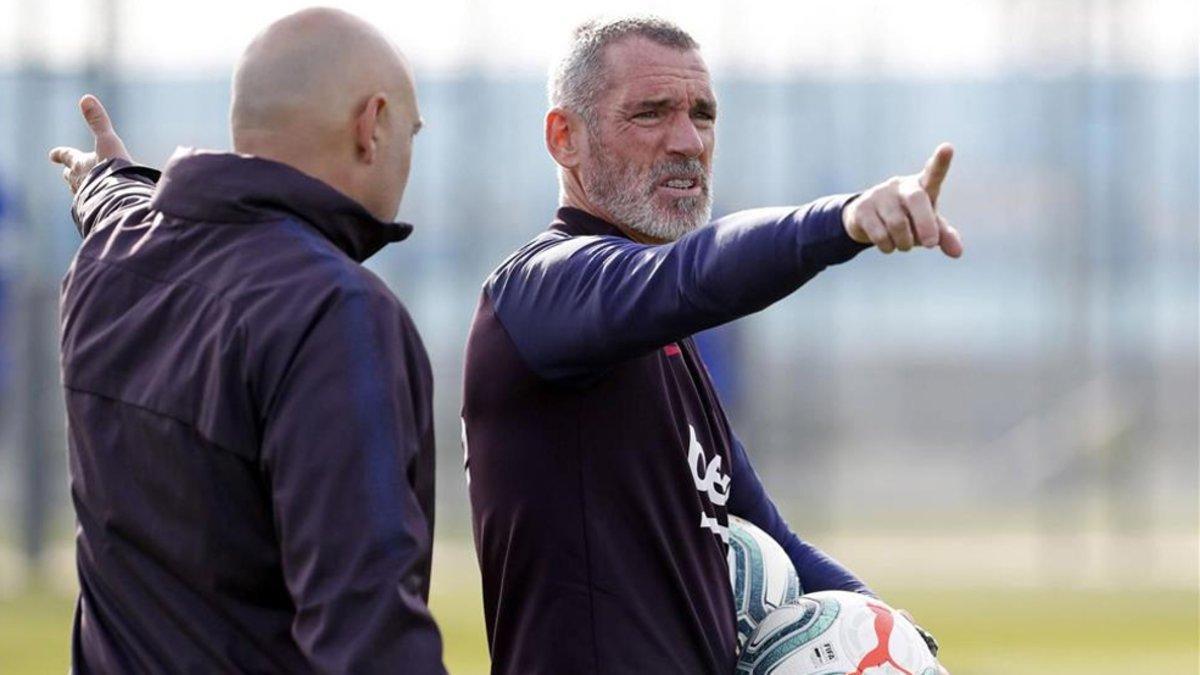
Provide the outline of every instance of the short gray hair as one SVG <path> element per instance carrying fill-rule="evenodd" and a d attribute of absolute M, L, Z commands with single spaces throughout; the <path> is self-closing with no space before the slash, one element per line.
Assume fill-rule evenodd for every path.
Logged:
<path fill-rule="evenodd" d="M 594 105 L 599 94 L 605 87 L 603 61 L 606 47 L 630 37 L 641 37 L 663 46 L 684 50 L 698 49 L 699 45 L 686 31 L 670 21 L 652 16 L 629 16 L 609 19 L 593 19 L 578 26 L 574 31 L 566 52 L 551 72 L 548 89 L 549 104 L 553 107 L 564 107 L 578 112 L 590 125 L 595 122 Z"/>

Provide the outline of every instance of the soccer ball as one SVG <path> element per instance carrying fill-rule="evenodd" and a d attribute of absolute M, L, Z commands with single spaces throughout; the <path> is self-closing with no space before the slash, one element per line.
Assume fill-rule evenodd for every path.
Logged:
<path fill-rule="evenodd" d="M 909 621 L 881 601 L 862 594 L 843 591 L 823 591 L 802 596 L 794 603 L 774 610 L 759 625 L 740 653 L 736 673 L 752 675 L 938 675 L 938 665 L 921 636 Z"/>
<path fill-rule="evenodd" d="M 797 599 L 801 591 L 797 573 L 787 554 L 777 542 L 760 528 L 741 518 L 729 516 L 729 571 L 737 618 L 738 645 L 740 649 L 760 622 L 773 610 Z"/>

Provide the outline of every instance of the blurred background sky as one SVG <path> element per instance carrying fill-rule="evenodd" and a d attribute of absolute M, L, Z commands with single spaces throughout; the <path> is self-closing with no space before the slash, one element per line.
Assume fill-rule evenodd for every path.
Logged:
<path fill-rule="evenodd" d="M 1196 667 L 1200 285 L 1200 9 L 1186 0 L 667 1 L 567 3 L 440 0 L 429 3 L 333 2 L 374 22 L 400 45 L 414 65 L 425 127 L 400 217 L 416 224 L 415 235 L 369 262 L 411 309 L 434 363 L 439 451 L 438 536 L 447 568 L 475 590 L 458 428 L 463 345 L 483 278 L 505 255 L 547 225 L 557 203 L 557 177 L 542 142 L 546 71 L 574 24 L 597 14 L 649 11 L 677 21 L 699 39 L 721 104 L 715 171 L 716 212 L 807 201 L 824 194 L 859 190 L 895 174 L 917 171 L 939 141 L 952 141 L 957 151 L 940 207 L 965 236 L 966 255 L 956 262 L 927 251 L 887 257 L 870 250 L 764 312 L 703 336 L 702 344 L 735 425 L 772 494 L 801 536 L 814 540 L 886 590 L 966 588 L 978 593 L 1078 589 L 1099 593 L 1155 592 L 1183 598 L 1191 644 L 1181 653 Z M 63 415 L 57 365 L 57 291 L 78 240 L 70 219 L 68 193 L 44 153 L 52 145 L 88 142 L 75 102 L 84 91 L 102 96 L 135 159 L 160 167 L 178 145 L 226 149 L 229 77 L 234 60 L 257 30 L 303 3 L 276 1 L 0 0 L 0 603 L 44 587 L 70 594 L 73 517 L 67 488 Z M 992 672 L 984 659 L 962 672 Z M 68 626 L 49 638 L 62 650 Z"/>

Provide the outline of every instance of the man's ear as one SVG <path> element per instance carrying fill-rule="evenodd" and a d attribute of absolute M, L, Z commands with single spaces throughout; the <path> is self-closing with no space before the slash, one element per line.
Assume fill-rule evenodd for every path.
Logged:
<path fill-rule="evenodd" d="M 388 100 L 386 94 L 379 92 L 368 98 L 355 123 L 355 138 L 357 154 L 360 160 L 368 164 L 374 164 L 378 149 L 378 145 L 383 129 L 382 121 L 387 111 Z"/>
<path fill-rule="evenodd" d="M 545 119 L 545 140 L 548 151 L 556 162 L 565 169 L 575 169 L 582 160 L 582 154 L 586 149 L 587 142 L 583 120 L 577 115 L 556 106 L 548 112 Z"/>

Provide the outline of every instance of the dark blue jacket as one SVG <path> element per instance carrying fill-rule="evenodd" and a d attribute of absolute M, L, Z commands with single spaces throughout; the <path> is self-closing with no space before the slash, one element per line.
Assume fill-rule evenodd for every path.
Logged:
<path fill-rule="evenodd" d="M 80 589 L 73 640 L 73 663 L 76 673 L 261 672 L 396 672 L 441 673 L 440 637 L 426 605 L 433 520 L 434 451 L 429 361 L 411 318 L 383 282 L 359 264 L 385 244 L 406 237 L 410 226 L 380 222 L 336 189 L 283 164 L 234 154 L 186 153 L 174 157 L 155 187 L 158 172 L 118 161 L 97 166 L 79 190 L 72 209 L 84 241 L 62 285 L 62 369 L 68 418 L 71 491 L 78 519 L 77 554 Z"/>
<path fill-rule="evenodd" d="M 789 294 L 827 266 L 847 260 L 864 248 L 845 235 L 840 212 L 848 197 L 831 197 L 800 208 L 763 209 L 735 214 L 666 245 L 650 246 L 630 241 L 614 226 L 578 209 L 562 208 L 551 228 L 517 251 L 488 278 L 468 341 L 463 415 L 468 477 L 494 673 L 657 673 L 731 673 L 734 667 L 736 629 L 726 561 L 729 513 L 741 516 L 762 527 L 786 548 L 806 590 L 867 590 L 855 576 L 792 533 L 770 501 L 732 429 L 690 335 L 761 309 Z"/>

